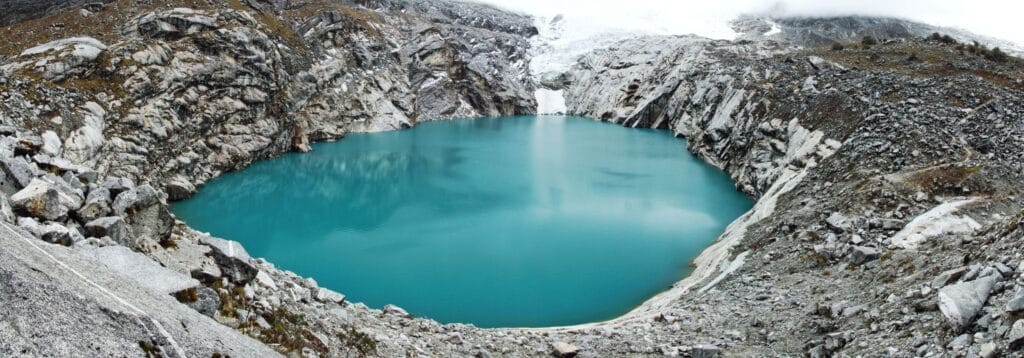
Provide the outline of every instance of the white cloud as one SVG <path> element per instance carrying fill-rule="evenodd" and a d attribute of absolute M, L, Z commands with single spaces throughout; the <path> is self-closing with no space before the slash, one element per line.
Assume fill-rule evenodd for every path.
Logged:
<path fill-rule="evenodd" d="M 597 32 L 604 30 L 625 30 L 661 34 L 695 34 L 717 38 L 730 38 L 732 33 L 725 22 L 742 13 L 756 13 L 774 10 L 793 15 L 875 15 L 900 17 L 936 25 L 956 27 L 980 34 L 1024 44 L 1024 27 L 1019 24 L 1019 18 L 1024 12 L 1024 2 L 1013 0 L 836 0 L 829 1 L 811 0 L 709 0 L 703 1 L 667 0 L 560 0 L 481 0 L 501 7 L 541 16 L 565 15 L 578 31 Z"/>

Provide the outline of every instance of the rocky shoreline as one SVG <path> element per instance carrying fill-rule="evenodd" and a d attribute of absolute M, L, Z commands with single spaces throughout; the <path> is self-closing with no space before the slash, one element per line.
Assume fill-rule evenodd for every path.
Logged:
<path fill-rule="evenodd" d="M 229 1 L 221 5 L 186 1 L 176 7 L 149 7 L 122 0 L 85 9 L 61 11 L 7 27 L 8 34 L 56 31 L 45 44 L 25 44 L 0 58 L 0 168 L 4 174 L 0 207 L 5 251 L 0 262 L 0 301 L 20 303 L 18 291 L 49 304 L 19 305 L 0 315 L 0 353 L 7 355 L 86 355 L 87 349 L 110 355 L 203 356 L 215 355 L 390 356 L 533 356 L 718 355 L 902 356 L 1011 354 L 1024 342 L 1020 241 L 1024 91 L 1021 61 L 951 39 L 924 37 L 934 28 L 888 21 L 835 21 L 835 34 L 867 34 L 881 38 L 818 48 L 815 42 L 833 35 L 796 20 L 771 37 L 758 36 L 764 20 L 748 19 L 735 24 L 745 40 L 718 41 L 689 36 L 632 38 L 587 54 L 557 81 L 534 81 L 530 68 L 530 38 L 538 34 L 530 18 L 480 5 L 439 1 L 368 1 L 352 2 Z M 309 150 L 309 142 L 343 137 L 345 133 L 404 129 L 424 120 L 533 113 L 537 87 L 563 92 L 568 113 L 635 127 L 663 128 L 687 139 L 688 150 L 727 173 L 757 204 L 696 260 L 694 273 L 625 316 L 607 322 L 543 329 L 482 329 L 412 317 L 398 306 L 373 310 L 265 261 L 249 257 L 240 245 L 194 231 L 168 213 L 167 201 L 187 198 L 208 179 L 284 152 Z M 93 340 L 37 339 L 55 326 L 68 330 L 101 327 Z M 79 314 L 88 319 L 47 323 L 40 317 Z M 120 20 L 121 32 L 86 27 Z M 141 320 L 141 330 L 122 330 L 128 320 Z M 48 289 L 68 293 L 43 299 Z"/>

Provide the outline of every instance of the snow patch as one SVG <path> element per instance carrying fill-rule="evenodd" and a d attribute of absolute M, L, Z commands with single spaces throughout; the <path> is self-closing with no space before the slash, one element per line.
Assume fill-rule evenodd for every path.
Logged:
<path fill-rule="evenodd" d="M 979 198 L 970 198 L 943 203 L 915 218 L 900 231 L 892 237 L 891 241 L 894 246 L 912 250 L 925 240 L 945 234 L 961 234 L 974 232 L 982 227 L 979 223 L 967 215 L 955 215 L 961 207 L 976 202 Z"/>
<path fill-rule="evenodd" d="M 715 279 L 699 290 L 702 293 L 707 291 L 712 288 L 718 283 L 730 274 L 734 272 L 740 268 L 745 262 L 746 258 L 751 251 L 745 251 L 736 256 L 737 257 L 726 266 L 721 269 L 721 272 Z"/>
<path fill-rule="evenodd" d="M 773 21 L 769 20 L 767 20 L 767 24 L 771 25 L 771 29 L 763 34 L 763 36 L 770 36 L 781 33 L 782 31 L 778 24 Z"/>
<path fill-rule="evenodd" d="M 559 115 L 567 113 L 567 108 L 562 90 L 536 89 L 535 96 L 538 104 L 537 113 L 544 115 L 550 115 L 555 114 Z"/>
<path fill-rule="evenodd" d="M 68 46 L 74 46 L 73 54 L 79 57 L 93 59 L 97 57 L 101 51 L 107 48 L 102 42 L 90 37 L 75 37 L 57 40 L 30 48 L 22 52 L 20 56 L 27 56 L 41 54 L 49 51 L 62 49 Z"/>

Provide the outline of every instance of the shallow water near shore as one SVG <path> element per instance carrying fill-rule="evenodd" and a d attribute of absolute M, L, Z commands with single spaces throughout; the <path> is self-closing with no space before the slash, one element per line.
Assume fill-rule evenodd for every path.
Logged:
<path fill-rule="evenodd" d="M 568 325 L 605 320 L 621 315 L 681 279 L 691 270 L 688 264 L 732 222 L 753 204 L 735 189 L 728 176 L 686 152 L 685 142 L 664 131 L 628 128 L 581 118 L 554 116 L 533 116 L 430 122 L 405 131 L 349 135 L 342 141 L 314 144 L 314 151 L 259 162 L 240 172 L 227 174 L 206 184 L 194 198 L 172 205 L 174 213 L 198 230 L 241 242 L 253 257 L 264 257 L 279 267 L 316 279 L 320 285 L 347 294 L 349 300 L 378 308 L 391 302 L 413 313 L 447 323 L 468 323 L 483 327 L 534 327 Z"/>

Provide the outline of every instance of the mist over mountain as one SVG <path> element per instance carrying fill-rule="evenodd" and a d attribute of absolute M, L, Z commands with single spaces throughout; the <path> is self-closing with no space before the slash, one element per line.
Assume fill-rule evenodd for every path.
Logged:
<path fill-rule="evenodd" d="M 938 26 L 958 28 L 982 35 L 1024 44 L 1024 30 L 1018 24 L 1017 14 L 1024 13 L 1024 5 L 1019 2 L 992 0 L 973 1 L 969 2 L 952 0 L 933 1 L 921 0 L 899 1 L 867 0 L 863 1 L 842 0 L 838 1 L 787 0 L 783 1 L 763 0 L 732 0 L 703 2 L 660 0 L 633 0 L 626 6 L 620 2 L 608 0 L 582 1 L 577 0 L 555 2 L 540 0 L 480 0 L 505 8 L 539 16 L 550 17 L 565 13 L 575 32 L 589 33 L 612 31 L 633 31 L 652 34 L 692 34 L 719 39 L 730 39 L 735 35 L 728 23 L 740 15 L 761 15 L 777 17 L 866 16 L 896 17 Z"/>

